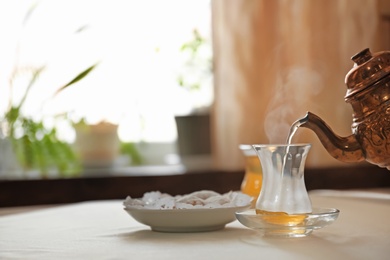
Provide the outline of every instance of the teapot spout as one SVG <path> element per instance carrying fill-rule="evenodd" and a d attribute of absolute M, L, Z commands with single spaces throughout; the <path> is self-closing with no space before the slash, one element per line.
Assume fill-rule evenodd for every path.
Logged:
<path fill-rule="evenodd" d="M 304 127 L 312 130 L 317 136 L 321 142 L 324 147 L 331 156 L 340 161 L 345 162 L 357 162 L 364 161 L 365 159 L 362 148 L 356 139 L 355 135 L 351 135 L 347 137 L 341 137 L 334 133 L 330 127 L 319 117 L 311 112 L 307 112 L 304 118 L 298 120 L 300 127 Z"/>

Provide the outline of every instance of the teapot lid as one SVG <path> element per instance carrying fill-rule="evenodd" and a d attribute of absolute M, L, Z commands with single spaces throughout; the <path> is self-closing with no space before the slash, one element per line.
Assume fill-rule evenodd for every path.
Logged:
<path fill-rule="evenodd" d="M 372 54 L 368 47 L 350 58 L 355 62 L 354 66 L 348 73 L 345 78 L 345 83 L 348 89 L 345 98 L 346 99 L 350 98 L 353 95 L 372 85 L 384 77 L 390 74 L 390 51 L 384 51 Z"/>

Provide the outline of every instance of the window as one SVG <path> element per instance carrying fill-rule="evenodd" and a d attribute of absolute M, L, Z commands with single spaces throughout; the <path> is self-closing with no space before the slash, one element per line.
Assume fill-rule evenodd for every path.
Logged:
<path fill-rule="evenodd" d="M 0 2 L 0 31 L 1 35 L 0 52 L 0 115 L 8 108 L 10 97 L 14 103 L 21 98 L 28 82 L 24 72 L 32 68 L 45 67 L 43 71 L 31 90 L 23 108 L 24 113 L 36 118 L 44 118 L 59 114 L 66 113 L 75 121 L 84 118 L 91 124 L 103 120 L 119 124 L 119 136 L 123 141 L 172 142 L 177 138 L 174 114 L 190 112 L 193 96 L 179 86 L 177 78 L 187 58 L 180 49 L 184 43 L 192 40 L 194 28 L 204 37 L 210 41 L 210 0 L 78 0 L 62 1 L 58 0 L 34 1 L 29 0 L 19 1 L 6 0 Z M 56 90 L 83 70 L 98 62 L 98 66 L 86 78 L 53 97 Z M 74 139 L 74 133 L 67 125 L 61 125 L 59 133 L 70 142 Z M 211 104 L 213 97 L 211 91 L 201 94 L 203 104 Z M 211 55 L 211 45 L 208 45 L 205 55 Z M 11 77 L 13 86 L 10 88 Z"/>

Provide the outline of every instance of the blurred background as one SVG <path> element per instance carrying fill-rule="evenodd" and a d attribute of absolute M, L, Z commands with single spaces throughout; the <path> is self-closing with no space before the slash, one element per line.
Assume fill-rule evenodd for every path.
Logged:
<path fill-rule="evenodd" d="M 2 0 L 0 4 L 0 114 L 1 121 L 0 144 L 0 178 L 67 176 L 113 172 L 164 172 L 174 173 L 210 169 L 232 171 L 244 169 L 244 157 L 238 146 L 242 144 L 269 143 L 284 143 L 292 123 L 310 111 L 320 116 L 341 136 L 351 135 L 352 109 L 344 100 L 346 89 L 344 78 L 353 65 L 350 57 L 368 47 L 374 52 L 390 49 L 390 2 L 383 0 L 296 0 L 292 1 L 240 0 L 231 1 L 215 0 L 100 0 L 62 1 Z M 318 168 L 351 166 L 337 161 L 327 153 L 312 132 L 300 128 L 292 142 L 309 142 L 313 144 L 307 160 L 307 167 Z"/>
<path fill-rule="evenodd" d="M 44 158 L 50 154 L 40 141 L 43 129 L 33 132 L 29 130 L 39 126 L 27 124 L 23 119 L 30 119 L 48 130 L 55 129 L 56 141 L 70 144 L 85 169 L 94 169 L 146 165 L 181 165 L 181 159 L 178 155 L 178 133 L 175 117 L 185 121 L 188 115 L 200 114 L 207 125 L 204 131 L 209 139 L 209 108 L 213 101 L 211 26 L 211 8 L 209 0 L 193 1 L 179 1 L 175 0 L 161 1 L 150 0 L 142 1 L 27 1 L 2 1 L 0 9 L 0 32 L 4 40 L 1 44 L 0 107 L 4 140 L 10 127 L 8 112 L 17 106 L 20 117 L 14 124 L 14 139 L 24 139 L 31 141 L 28 146 L 19 145 L 16 161 L 23 161 L 22 168 L 39 168 L 39 159 L 34 154 L 41 153 Z M 206 139 L 206 144 L 194 150 L 183 147 L 185 154 L 200 154 L 201 159 L 209 165 L 210 142 Z M 21 170 L 7 160 L 2 160 L 3 170 L 16 173 Z M 65 84 L 82 75 L 82 79 L 58 92 Z M 182 171 L 182 167 L 174 167 L 169 170 Z M 2 153 L 8 153 L 5 148 L 4 144 Z M 83 73 L 92 66 L 88 74 Z M 43 148 L 33 150 L 37 145 Z M 51 172 L 45 169 L 47 175 Z"/>

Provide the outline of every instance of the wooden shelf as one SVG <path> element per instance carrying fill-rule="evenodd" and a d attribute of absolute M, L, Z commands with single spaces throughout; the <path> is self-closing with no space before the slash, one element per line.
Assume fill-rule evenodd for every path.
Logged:
<path fill-rule="evenodd" d="M 151 175 L 144 176 L 140 173 L 136 176 L 117 176 L 99 177 L 55 179 L 15 180 L 0 180 L 0 207 L 7 207 L 69 203 L 94 200 L 124 199 L 128 196 L 141 197 L 145 192 L 157 190 L 173 195 L 184 194 L 199 190 L 210 189 L 221 193 L 239 189 L 244 175 L 243 171 L 224 172 L 220 171 L 203 171 L 179 174 L 155 176 Z M 350 189 L 373 188 L 390 187 L 390 171 L 374 166 L 367 166 L 336 168 L 312 169 L 305 169 L 305 182 L 307 190 L 320 189 Z"/>

